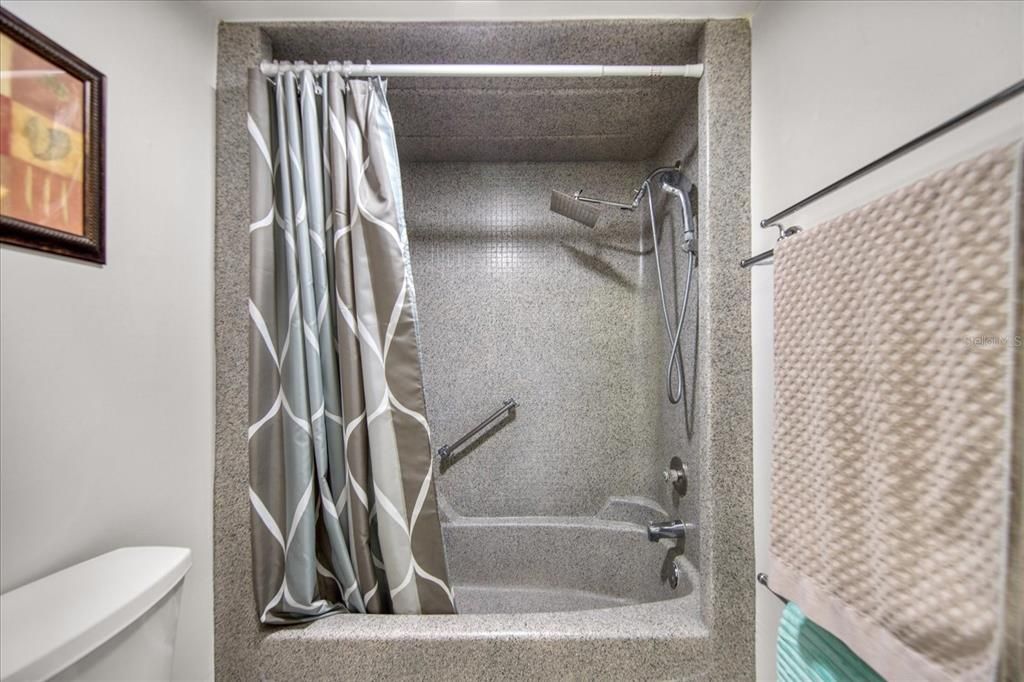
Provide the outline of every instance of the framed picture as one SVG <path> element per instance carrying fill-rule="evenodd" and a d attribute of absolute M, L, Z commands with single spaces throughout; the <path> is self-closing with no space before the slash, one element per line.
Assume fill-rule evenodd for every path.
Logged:
<path fill-rule="evenodd" d="M 104 75 L 4 9 L 0 8 L 0 242 L 103 264 L 105 260 L 104 191 Z"/>

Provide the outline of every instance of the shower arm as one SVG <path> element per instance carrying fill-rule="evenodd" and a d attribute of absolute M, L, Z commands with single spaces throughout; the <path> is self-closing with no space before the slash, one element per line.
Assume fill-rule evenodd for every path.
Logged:
<path fill-rule="evenodd" d="M 640 201 L 648 190 L 650 180 L 659 175 L 670 174 L 679 174 L 681 163 L 677 162 L 674 166 L 668 167 L 660 167 L 650 172 L 646 178 L 642 181 L 639 188 L 635 189 L 631 202 L 629 203 L 618 202 L 594 197 L 589 197 L 582 195 L 582 190 L 577 191 L 573 196 L 574 199 L 581 202 L 614 207 L 624 210 L 635 210 L 639 205 Z M 676 184 L 664 181 L 668 185 L 673 186 Z"/>
<path fill-rule="evenodd" d="M 634 194 L 634 200 L 630 203 L 625 203 L 607 200 L 594 197 L 587 197 L 582 195 L 580 190 L 573 195 L 574 199 L 581 202 L 606 206 L 615 207 L 624 210 L 635 210 L 639 204 L 639 200 L 642 195 L 642 190 L 636 190 Z"/>

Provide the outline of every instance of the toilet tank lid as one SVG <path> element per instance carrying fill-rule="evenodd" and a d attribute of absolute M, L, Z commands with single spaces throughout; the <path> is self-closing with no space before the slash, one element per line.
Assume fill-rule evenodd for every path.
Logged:
<path fill-rule="evenodd" d="M 191 565 L 191 551 L 185 547 L 122 547 L 0 595 L 0 682 L 12 679 L 45 679 L 73 664 L 131 624 L 157 603 L 181 581 Z"/>

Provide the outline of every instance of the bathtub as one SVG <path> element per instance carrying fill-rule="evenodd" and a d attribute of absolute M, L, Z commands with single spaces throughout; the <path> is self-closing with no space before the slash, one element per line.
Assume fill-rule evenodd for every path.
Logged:
<path fill-rule="evenodd" d="M 619 607 L 684 598 L 695 591 L 697 575 L 674 542 L 649 542 L 643 525 L 594 517 L 507 517 L 499 518 L 457 517 L 443 525 L 449 570 L 460 614 L 563 612 Z"/>
<path fill-rule="evenodd" d="M 461 517 L 442 504 L 444 538 L 459 614 L 445 616 L 339 615 L 291 628 L 266 629 L 258 648 L 263 679 L 286 680 L 303 678 L 304 671 L 336 671 L 335 679 L 564 679 L 705 679 L 710 669 L 709 634 L 701 618 L 699 577 L 676 541 L 649 542 L 639 519 L 627 520 L 629 504 L 609 519 L 605 513 L 594 517 Z"/>

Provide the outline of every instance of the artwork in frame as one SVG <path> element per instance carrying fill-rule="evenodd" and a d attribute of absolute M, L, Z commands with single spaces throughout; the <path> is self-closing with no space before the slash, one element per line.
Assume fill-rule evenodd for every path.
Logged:
<path fill-rule="evenodd" d="M 104 192 L 104 99 L 105 79 L 104 75 L 3 8 L 0 8 L 0 242 L 103 264 L 105 259 Z"/>

